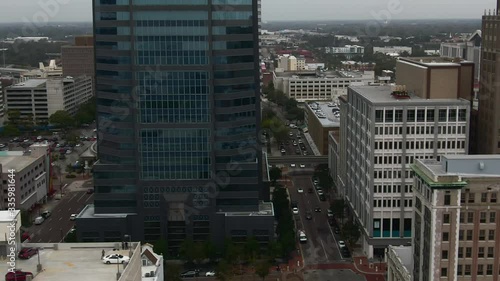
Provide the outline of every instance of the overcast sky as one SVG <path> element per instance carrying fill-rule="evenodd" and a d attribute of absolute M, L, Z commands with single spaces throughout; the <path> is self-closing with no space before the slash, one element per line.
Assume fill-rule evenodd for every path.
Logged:
<path fill-rule="evenodd" d="M 390 11 L 392 19 L 461 18 L 475 18 L 480 19 L 485 9 L 494 9 L 496 4 L 496 0 L 262 0 L 262 17 L 263 21 L 284 20 L 325 20 L 374 19 L 373 15 L 381 14 L 385 11 Z M 0 22 L 20 22 L 27 21 L 35 23 L 44 22 L 48 17 L 50 21 L 91 21 L 91 4 L 93 0 L 0 0 Z M 43 3 L 58 3 L 57 8 L 43 9 Z M 388 9 L 389 3 L 400 3 L 395 9 Z"/>

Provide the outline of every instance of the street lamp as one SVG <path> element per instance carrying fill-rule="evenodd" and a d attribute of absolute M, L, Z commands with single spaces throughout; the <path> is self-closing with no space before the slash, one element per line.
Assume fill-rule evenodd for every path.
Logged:
<path fill-rule="evenodd" d="M 132 251 L 131 246 L 132 248 L 131 241 L 131 235 L 125 234 L 124 237 L 124 239 L 127 239 L 128 237 L 129 242 L 128 246 L 129 252 L 129 257 L 130 259 L 132 255 Z"/>

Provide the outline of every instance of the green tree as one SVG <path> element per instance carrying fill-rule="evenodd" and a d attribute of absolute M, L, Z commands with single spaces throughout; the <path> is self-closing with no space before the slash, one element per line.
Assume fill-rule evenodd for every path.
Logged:
<path fill-rule="evenodd" d="M 75 122 L 73 117 L 66 111 L 62 110 L 58 110 L 49 117 L 49 122 L 53 125 L 54 125 L 63 129 L 65 129 L 69 128 L 74 125 Z"/>
<path fill-rule="evenodd" d="M 180 277 L 181 271 L 181 269 L 179 265 L 173 264 L 167 264 L 166 269 L 166 280 L 173 281 L 182 281 L 182 278 Z"/>
<path fill-rule="evenodd" d="M 260 245 L 256 238 L 252 236 L 248 238 L 247 239 L 243 247 L 245 255 L 245 257 L 248 262 L 252 263 L 256 261 L 259 255 L 260 251 Z"/>
<path fill-rule="evenodd" d="M 227 261 L 231 262 L 233 265 L 237 263 L 238 255 L 239 257 L 241 248 L 237 246 L 231 239 L 227 238 L 225 241 L 224 246 L 224 259 Z"/>
<path fill-rule="evenodd" d="M 335 217 L 340 218 L 343 225 L 344 212 L 345 208 L 345 203 L 343 199 L 338 199 L 340 200 L 333 200 L 335 201 L 331 204 L 330 209 Z"/>
<path fill-rule="evenodd" d="M 270 179 L 274 185 L 277 181 L 278 180 L 282 178 L 282 170 L 280 168 L 276 167 L 272 167 L 271 169 L 270 167 L 269 174 Z"/>
<path fill-rule="evenodd" d="M 195 242 L 193 246 L 192 255 L 193 256 L 189 258 L 192 260 L 197 264 L 199 265 L 200 264 L 207 258 L 206 253 L 206 247 L 205 242 Z"/>
<path fill-rule="evenodd" d="M 8 124 L 12 125 L 16 127 L 18 127 L 21 125 L 20 122 L 21 118 L 21 114 L 19 110 L 8 110 L 7 113 L 8 120 Z"/>
<path fill-rule="evenodd" d="M 153 243 L 153 251 L 158 254 L 163 256 L 165 258 L 169 257 L 168 256 L 168 243 L 166 239 L 161 238 Z"/>
<path fill-rule="evenodd" d="M 361 236 L 361 233 L 360 228 L 358 224 L 352 221 L 347 221 L 343 226 L 341 231 L 341 235 L 342 237 L 351 247 L 354 246 Z"/>
<path fill-rule="evenodd" d="M 231 265 L 225 260 L 221 260 L 217 265 L 215 271 L 215 278 L 216 276 L 217 280 L 224 281 L 230 280 L 230 279 L 232 276 L 231 272 L 232 270 Z"/>
<path fill-rule="evenodd" d="M 268 260 L 264 260 L 260 262 L 256 265 L 255 273 L 264 281 L 265 279 L 269 274 L 271 265 Z"/>
<path fill-rule="evenodd" d="M 272 242 L 269 242 L 266 252 L 266 255 L 269 259 L 270 260 L 274 261 L 277 257 L 281 256 L 282 252 L 281 245 L 279 242 L 275 241 L 270 241 Z"/>
<path fill-rule="evenodd" d="M 78 124 L 78 125 L 91 123 L 95 120 L 96 116 L 96 101 L 94 97 L 88 101 L 80 106 L 75 116 L 75 120 Z"/>
<path fill-rule="evenodd" d="M 180 246 L 180 256 L 186 261 L 190 263 L 193 263 L 196 255 L 195 243 L 190 239 L 185 239 Z"/>
<path fill-rule="evenodd" d="M 21 132 L 20 132 L 19 128 L 12 124 L 8 124 L 4 126 L 4 130 L 2 133 L 3 136 L 10 137 L 15 137 L 20 136 Z"/>
<path fill-rule="evenodd" d="M 209 240 L 204 243 L 205 255 L 209 260 L 213 262 L 216 259 L 217 255 L 217 249 L 213 242 Z"/>

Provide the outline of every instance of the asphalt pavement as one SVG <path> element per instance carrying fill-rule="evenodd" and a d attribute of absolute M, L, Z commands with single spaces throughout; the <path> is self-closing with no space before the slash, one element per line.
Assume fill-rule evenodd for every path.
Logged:
<path fill-rule="evenodd" d="M 61 200 L 58 201 L 51 210 L 51 216 L 39 225 L 34 225 L 25 229 L 30 233 L 32 237 L 30 242 L 37 243 L 43 243 L 60 242 L 65 235 L 74 227 L 75 222 L 70 220 L 70 214 L 77 214 L 82 210 L 85 205 L 92 203 L 93 199 L 93 194 L 87 194 L 86 191 L 72 191 L 65 193 Z M 44 212 L 43 208 L 40 212 Z"/>
<path fill-rule="evenodd" d="M 344 261 L 338 248 L 338 239 L 334 234 L 328 223 L 327 211 L 329 207 L 329 202 L 320 201 L 312 182 L 312 175 L 307 175 L 303 176 L 292 176 L 293 186 L 288 188 L 290 196 L 292 201 L 297 201 L 299 210 L 299 215 L 294 215 L 296 223 L 297 229 L 305 231 L 306 235 L 308 239 L 307 243 L 300 244 L 300 249 L 304 259 L 305 265 L 321 264 L 335 262 Z M 312 213 L 312 220 L 306 220 L 306 212 Z M 299 187 L 303 189 L 304 193 L 298 193 L 297 190 Z M 315 208 L 320 208 L 322 212 L 315 212 Z M 308 193 L 309 188 L 313 188 L 313 193 Z"/>

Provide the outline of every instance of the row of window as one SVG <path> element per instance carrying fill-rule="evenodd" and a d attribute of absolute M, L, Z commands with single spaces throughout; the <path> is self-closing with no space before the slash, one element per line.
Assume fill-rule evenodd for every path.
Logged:
<path fill-rule="evenodd" d="M 465 192 L 461 192 L 461 203 L 475 203 L 477 198 L 478 193 L 474 193 L 470 192 L 470 189 L 466 189 Z M 486 193 L 482 192 L 480 196 L 481 196 L 480 201 L 482 203 L 488 203 L 486 202 L 492 203 L 496 203 L 497 201 L 497 193 L 492 192 L 490 193 Z"/>
<path fill-rule="evenodd" d="M 374 179 L 388 179 L 395 178 L 393 179 L 400 178 L 401 178 L 402 174 L 402 171 L 398 171 L 390 170 L 392 171 L 385 170 L 383 171 L 374 171 Z M 406 170 L 404 173 L 404 177 L 406 178 L 410 178 L 412 175 L 411 171 Z"/>
<path fill-rule="evenodd" d="M 373 207 L 401 207 L 401 200 L 397 199 L 389 200 L 380 200 L 377 199 L 373 200 Z M 404 207 L 412 207 L 412 200 L 410 199 L 405 199 L 404 202 Z"/>
<path fill-rule="evenodd" d="M 436 126 L 433 125 L 429 126 L 406 126 L 406 134 L 409 135 L 424 135 L 422 134 L 433 135 L 434 133 L 434 129 Z M 466 126 L 459 125 L 455 126 L 437 126 L 437 134 L 466 134 Z M 375 135 L 402 135 L 403 131 L 403 127 L 383 126 L 385 127 L 375 127 Z"/>
<path fill-rule="evenodd" d="M 406 141 L 405 149 L 415 149 L 419 150 L 424 149 L 434 149 L 434 143 L 437 143 L 437 149 L 465 149 L 465 144 L 466 144 L 465 140 L 458 141 L 452 140 L 450 141 Z M 401 150 L 403 147 L 403 141 L 394 141 L 394 142 L 385 140 L 387 141 L 375 142 L 375 149 L 393 150 Z"/>
<path fill-rule="evenodd" d="M 482 229 L 481 231 L 480 229 L 477 239 L 473 239 L 473 234 L 474 230 L 459 230 L 459 240 L 462 241 L 474 241 L 472 240 L 487 241 L 485 240 L 494 241 L 495 239 L 495 230 L 488 230 L 488 234 L 486 237 L 486 230 Z"/>
<path fill-rule="evenodd" d="M 402 164 L 402 156 L 374 156 L 374 164 Z M 408 164 L 412 164 L 413 163 L 415 159 L 433 159 L 433 155 L 416 155 L 414 156 L 406 156 L 405 158 L 406 162 L 404 163 Z"/>
<path fill-rule="evenodd" d="M 435 109 L 406 109 L 406 122 L 435 122 L 436 112 L 438 115 L 437 121 L 442 122 L 447 122 L 466 121 L 467 119 L 466 113 L 467 113 L 466 109 L 453 109 L 440 109 L 436 111 Z M 384 122 L 388 123 L 399 122 L 403 122 L 404 110 L 400 109 L 387 109 L 383 110 L 376 110 L 375 115 L 375 122 Z"/>
<path fill-rule="evenodd" d="M 374 193 L 401 193 L 401 185 L 374 185 Z M 407 193 L 411 193 L 412 191 L 412 185 L 405 185 L 404 192 Z"/>
<path fill-rule="evenodd" d="M 495 223 L 496 219 L 496 212 L 492 211 L 493 212 L 480 212 L 479 215 L 480 213 L 479 219 L 480 223 L 487 223 L 487 222 L 491 223 Z M 460 223 L 474 223 L 474 212 L 460 212 Z M 467 214 L 467 216 L 464 215 Z"/>

